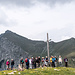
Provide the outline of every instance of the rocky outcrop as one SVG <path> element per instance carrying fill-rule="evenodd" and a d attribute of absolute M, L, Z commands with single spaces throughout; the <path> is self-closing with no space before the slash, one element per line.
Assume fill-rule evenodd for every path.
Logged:
<path fill-rule="evenodd" d="M 2 37 L 1 39 L 0 37 L 0 61 L 1 67 L 0 65 L 1 69 L 5 69 L 6 67 L 6 61 L 8 58 L 11 62 L 11 59 L 14 59 L 15 63 L 15 68 L 19 63 L 19 61 L 21 57 L 26 58 L 27 55 L 28 57 L 28 53 L 26 52 L 20 47 L 11 42 L 6 38 Z"/>

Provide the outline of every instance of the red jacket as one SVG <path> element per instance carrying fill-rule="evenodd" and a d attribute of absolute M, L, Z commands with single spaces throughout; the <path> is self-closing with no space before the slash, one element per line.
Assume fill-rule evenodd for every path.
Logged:
<path fill-rule="evenodd" d="M 6 65 L 9 65 L 11 63 L 8 61 L 7 60 Z"/>

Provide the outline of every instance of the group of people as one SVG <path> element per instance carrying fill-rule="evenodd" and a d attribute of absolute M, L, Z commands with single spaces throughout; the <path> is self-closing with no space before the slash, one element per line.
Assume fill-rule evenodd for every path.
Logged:
<path fill-rule="evenodd" d="M 29 69 L 39 68 L 41 66 L 42 67 L 46 67 L 44 66 L 49 67 L 49 66 L 52 67 L 59 67 L 57 66 L 61 67 L 62 65 L 62 61 L 63 61 L 61 56 L 60 55 L 58 59 L 55 55 L 55 57 L 53 56 L 49 57 L 51 58 L 49 60 L 47 56 L 44 58 L 43 56 L 41 60 L 40 56 L 37 57 L 35 58 L 36 57 L 28 58 L 28 57 L 24 59 L 22 58 L 21 58 L 19 67 L 21 68 L 19 69 L 24 69 L 24 68 L 28 69 L 31 68 Z M 65 65 L 66 68 L 68 65 L 68 59 L 66 58 L 64 59 Z M 13 69 L 14 64 L 14 60 L 12 58 L 11 60 L 11 69 Z M 6 65 L 7 65 L 7 69 L 9 69 L 10 62 L 8 61 L 10 60 L 7 60 Z"/>
<path fill-rule="evenodd" d="M 14 65 L 14 61 L 15 60 L 11 59 L 11 71 L 13 69 Z M 8 59 L 6 63 L 7 69 L 8 70 L 9 69 L 10 61 Z"/>
<path fill-rule="evenodd" d="M 63 60 L 61 56 L 59 54 L 59 58 L 58 58 L 55 56 L 56 57 L 52 56 L 50 58 L 50 63 L 51 67 L 59 67 L 57 66 L 62 67 L 63 65 L 62 64 Z M 65 67 L 68 67 L 68 58 L 66 56 L 64 59 Z"/>
<path fill-rule="evenodd" d="M 38 57 L 34 58 L 36 57 L 28 58 L 26 58 L 24 62 L 23 58 L 21 58 L 20 62 L 21 68 L 24 68 L 26 65 L 26 69 L 30 69 L 28 68 L 33 69 L 39 67 L 40 67 L 41 60 L 40 56 Z M 24 65 L 24 63 L 25 63 L 25 64 Z"/>

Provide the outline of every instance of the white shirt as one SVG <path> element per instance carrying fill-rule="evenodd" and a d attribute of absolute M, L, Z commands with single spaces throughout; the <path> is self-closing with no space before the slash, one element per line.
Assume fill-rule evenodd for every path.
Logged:
<path fill-rule="evenodd" d="M 29 64 L 32 64 L 31 59 L 29 59 Z"/>
<path fill-rule="evenodd" d="M 62 62 L 62 58 L 59 58 L 59 62 Z"/>

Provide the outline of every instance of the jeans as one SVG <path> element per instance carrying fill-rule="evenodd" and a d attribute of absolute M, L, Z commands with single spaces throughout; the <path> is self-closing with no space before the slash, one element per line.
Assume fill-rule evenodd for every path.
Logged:
<path fill-rule="evenodd" d="M 62 65 L 62 62 L 59 62 L 59 67 L 63 66 Z"/>
<path fill-rule="evenodd" d="M 26 65 L 26 69 L 29 69 L 29 65 L 27 63 Z"/>
<path fill-rule="evenodd" d="M 11 65 L 11 70 L 12 70 L 14 65 Z"/>

